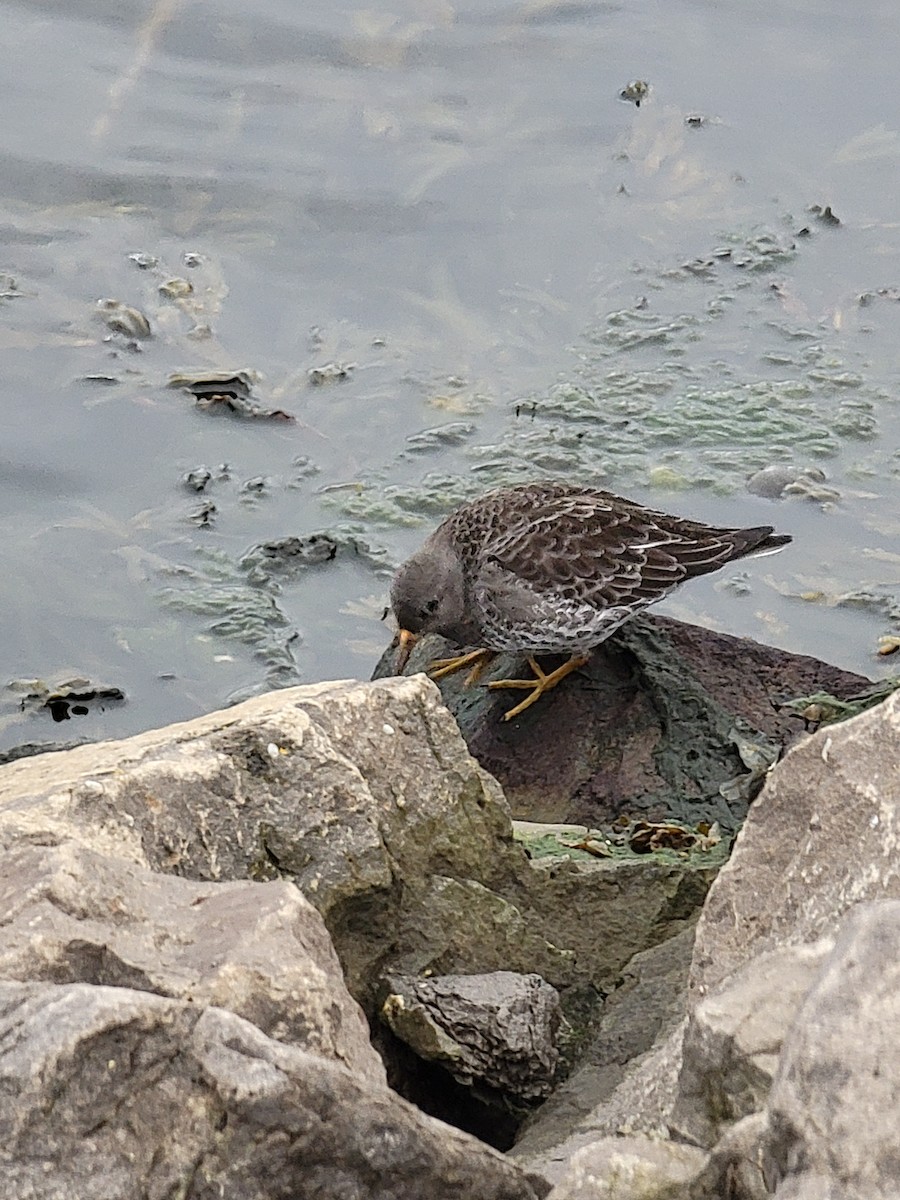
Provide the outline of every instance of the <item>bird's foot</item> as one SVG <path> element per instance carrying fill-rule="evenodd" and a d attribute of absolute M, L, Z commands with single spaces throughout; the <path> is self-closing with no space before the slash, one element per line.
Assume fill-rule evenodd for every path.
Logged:
<path fill-rule="evenodd" d="M 428 669 L 428 673 L 431 678 L 437 680 L 445 677 L 467 667 L 471 667 L 463 686 L 468 687 L 476 682 L 488 661 L 495 656 L 495 651 L 485 648 L 481 648 L 452 658 L 433 660 Z"/>
<path fill-rule="evenodd" d="M 487 686 L 491 689 L 509 688 L 530 689 L 532 693 L 505 714 L 503 719 L 507 721 L 518 715 L 533 704 L 546 692 L 553 688 L 570 673 L 582 666 L 588 661 L 588 655 L 574 655 L 549 674 L 545 673 L 533 656 L 528 656 L 528 663 L 536 677 L 530 680 L 510 679 L 490 682 Z"/>

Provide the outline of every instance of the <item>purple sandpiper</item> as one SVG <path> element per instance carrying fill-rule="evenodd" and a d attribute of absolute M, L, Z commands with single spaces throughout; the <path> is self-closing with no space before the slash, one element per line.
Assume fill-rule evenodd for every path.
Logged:
<path fill-rule="evenodd" d="M 746 555 L 773 551 L 791 541 L 790 535 L 775 534 L 772 527 L 723 528 L 656 511 L 598 488 L 538 481 L 492 491 L 452 512 L 396 574 L 391 589 L 392 607 L 401 631 L 397 670 L 402 670 L 416 635 L 434 632 L 474 651 L 430 664 L 435 678 L 472 665 L 471 682 L 494 652 L 524 653 L 535 678 L 495 680 L 490 688 L 526 688 L 530 694 L 504 715 L 508 721 L 588 660 L 589 652 L 612 634 L 626 619 L 661 599 L 683 581 L 710 572 Z M 546 674 L 533 656 L 540 654 L 567 654 L 567 662 Z"/>

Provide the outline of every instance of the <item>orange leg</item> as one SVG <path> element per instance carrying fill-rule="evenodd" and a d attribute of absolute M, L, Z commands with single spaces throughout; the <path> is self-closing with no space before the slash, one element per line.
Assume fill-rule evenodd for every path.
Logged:
<path fill-rule="evenodd" d="M 529 680 L 512 679 L 495 681 L 488 684 L 489 689 L 511 688 L 529 689 L 532 693 L 505 714 L 503 719 L 507 721 L 518 715 L 537 701 L 545 692 L 550 690 L 573 671 L 584 665 L 588 661 L 589 655 L 574 655 L 549 674 L 545 673 L 533 656 L 528 656 L 528 663 L 536 678 Z"/>
<path fill-rule="evenodd" d="M 438 680 L 469 666 L 472 668 L 464 681 L 464 686 L 468 687 L 475 683 L 488 661 L 495 655 L 495 651 L 485 648 L 481 648 L 453 658 L 435 660 L 429 665 L 428 672 L 431 678 Z"/>

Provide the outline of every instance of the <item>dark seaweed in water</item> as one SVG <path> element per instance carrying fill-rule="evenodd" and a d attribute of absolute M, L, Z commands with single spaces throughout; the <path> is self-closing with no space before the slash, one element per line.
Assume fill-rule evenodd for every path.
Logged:
<path fill-rule="evenodd" d="M 108 704 L 125 702 L 125 692 L 116 686 L 95 684 L 84 678 L 74 678 L 54 685 L 48 685 L 39 680 L 15 681 L 7 686 L 12 690 L 21 693 L 21 709 L 34 711 L 47 710 L 55 722 L 61 722 L 75 716 L 86 716 L 92 711 L 91 706 L 96 706 L 102 711 Z"/>
<path fill-rule="evenodd" d="M 193 395 L 198 407 L 206 411 L 223 411 L 240 417 L 293 422 L 296 418 L 284 409 L 268 409 L 252 398 L 251 391 L 255 376 L 252 372 L 239 371 L 232 373 L 176 373 L 169 378 L 169 386 L 180 388 Z"/>
<path fill-rule="evenodd" d="M 268 582 L 275 578 L 294 577 L 310 568 L 331 562 L 340 557 L 354 558 L 383 575 L 390 574 L 391 567 L 383 553 L 373 549 L 355 533 L 338 527 L 331 531 L 322 531 L 303 536 L 291 536 L 254 545 L 240 560 L 239 565 L 252 583 Z"/>

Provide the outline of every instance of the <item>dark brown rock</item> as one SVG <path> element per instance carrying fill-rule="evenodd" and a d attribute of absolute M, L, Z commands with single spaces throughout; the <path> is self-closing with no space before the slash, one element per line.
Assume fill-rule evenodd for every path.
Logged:
<path fill-rule="evenodd" d="M 514 815 L 525 819 L 602 824 L 622 813 L 646 815 L 656 820 L 717 821 L 726 829 L 738 828 L 766 768 L 803 724 L 777 707 L 783 699 L 822 690 L 843 698 L 863 690 L 871 681 L 813 659 L 658 616 L 640 615 L 595 650 L 589 663 L 512 722 L 501 719 L 511 705 L 510 692 L 488 690 L 480 683 L 528 673 L 521 660 L 498 655 L 477 685 L 465 689 L 463 672 L 440 681 L 439 687 L 474 757 L 501 783 Z M 443 639 L 428 637 L 417 645 L 405 670 L 407 674 L 425 669 L 430 661 L 454 651 Z M 375 675 L 392 674 L 397 652 L 387 651 Z"/>

